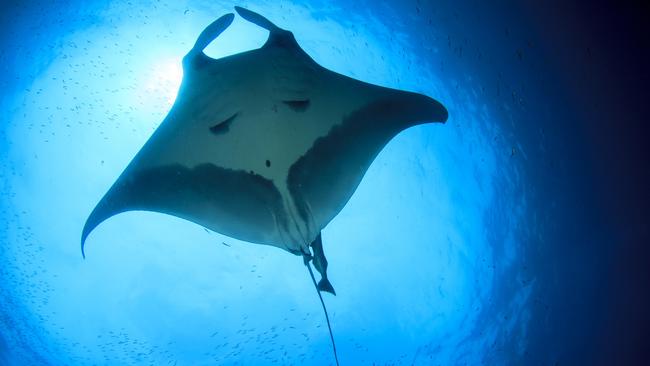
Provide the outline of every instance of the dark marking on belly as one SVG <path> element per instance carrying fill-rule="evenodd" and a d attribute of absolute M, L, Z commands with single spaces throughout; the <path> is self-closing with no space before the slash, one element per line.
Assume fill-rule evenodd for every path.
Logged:
<path fill-rule="evenodd" d="M 130 172 L 129 179 L 119 180 L 100 202 L 89 218 L 84 229 L 84 239 L 94 227 L 108 218 L 121 212 L 136 210 L 142 210 L 160 212 L 187 219 L 222 234 L 242 240 L 263 243 L 265 238 L 261 233 L 273 232 L 276 227 L 287 230 L 287 218 L 280 192 L 272 181 L 258 174 L 225 168 L 210 164 L 203 164 L 190 168 L 176 164 Z M 223 216 L 225 220 L 213 220 L 208 218 Z"/>
<path fill-rule="evenodd" d="M 384 119 L 380 116 L 392 117 L 396 106 L 389 101 L 381 100 L 362 107 L 342 119 L 341 123 L 334 126 L 327 135 L 317 139 L 311 148 L 290 167 L 287 184 L 298 210 L 299 215 L 306 221 L 311 215 L 320 229 L 340 211 L 354 192 L 371 162 L 381 149 L 400 129 L 388 122 L 393 118 Z"/>
<path fill-rule="evenodd" d="M 223 121 L 216 124 L 209 129 L 213 134 L 218 135 L 222 135 L 227 133 L 228 132 L 233 121 L 237 116 L 239 112 L 237 112 L 230 117 Z"/>
<path fill-rule="evenodd" d="M 295 100 L 283 101 L 283 103 L 290 107 L 293 111 L 299 112 L 303 112 L 307 110 L 310 105 L 310 101 L 311 100 L 308 99 L 304 100 Z"/>

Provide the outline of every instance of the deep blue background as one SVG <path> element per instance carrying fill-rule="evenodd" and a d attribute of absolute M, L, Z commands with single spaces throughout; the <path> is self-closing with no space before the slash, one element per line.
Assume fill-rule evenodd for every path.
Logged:
<path fill-rule="evenodd" d="M 422 126 L 399 135 L 379 157 L 348 206 L 323 234 L 338 297 L 326 297 L 344 364 L 589 364 L 637 364 L 646 361 L 648 332 L 648 168 L 648 66 L 647 10 L 632 3 L 551 1 L 536 5 L 474 1 L 373 3 L 373 2 L 241 3 L 294 31 L 303 47 L 328 68 L 371 82 L 428 93 L 449 106 L 450 122 L 444 126 Z M 0 364 L 136 364 L 145 362 L 178 364 L 271 362 L 320 364 L 332 362 L 317 301 L 297 257 L 244 243 L 218 244 L 226 239 L 180 221 L 145 213 L 117 218 L 94 238 L 87 261 L 81 261 L 77 239 L 87 213 L 165 114 L 172 96 L 156 92 L 174 90 L 174 66 L 202 28 L 232 5 L 219 2 L 137 3 L 97 1 L 4 3 L 0 18 L 0 94 L 1 229 L 0 234 Z M 232 32 L 228 45 L 234 50 L 253 48 L 264 34 Z M 149 72 L 155 81 L 137 94 L 140 76 Z M 62 74 L 82 84 L 62 88 Z M 270 357 L 257 355 L 270 349 Z"/>

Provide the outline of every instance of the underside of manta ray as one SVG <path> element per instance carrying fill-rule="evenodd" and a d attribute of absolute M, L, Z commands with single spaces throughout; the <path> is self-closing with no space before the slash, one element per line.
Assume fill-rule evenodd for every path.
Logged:
<path fill-rule="evenodd" d="M 109 217 L 125 211 L 140 210 L 160 212 L 192 221 L 209 229 L 240 240 L 275 246 L 310 260 L 322 276 L 318 290 L 335 293 L 326 276 L 327 263 L 322 248 L 321 231 L 338 213 L 351 197 L 371 163 L 384 146 L 403 129 L 422 123 L 447 121 L 447 111 L 440 103 L 424 95 L 376 86 L 341 75 L 321 67 L 301 49 L 291 32 L 278 27 L 260 15 L 236 6 L 237 12 L 245 19 L 269 31 L 268 41 L 260 48 L 218 59 L 207 57 L 202 50 L 232 23 L 234 14 L 222 16 L 203 31 L 194 46 L 183 59 L 184 76 L 176 101 L 166 118 L 91 213 L 82 232 L 82 254 L 86 239 L 92 230 Z"/>

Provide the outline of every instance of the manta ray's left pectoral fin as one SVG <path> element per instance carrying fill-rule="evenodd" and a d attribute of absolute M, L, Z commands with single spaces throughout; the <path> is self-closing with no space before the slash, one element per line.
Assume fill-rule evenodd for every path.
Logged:
<path fill-rule="evenodd" d="M 321 275 L 321 279 L 318 284 L 317 287 L 318 290 L 330 293 L 336 295 L 335 291 L 327 276 L 327 269 L 328 263 L 326 258 L 324 254 L 322 243 L 321 233 L 319 233 L 315 240 L 311 244 L 313 252 L 313 262 L 316 269 Z"/>

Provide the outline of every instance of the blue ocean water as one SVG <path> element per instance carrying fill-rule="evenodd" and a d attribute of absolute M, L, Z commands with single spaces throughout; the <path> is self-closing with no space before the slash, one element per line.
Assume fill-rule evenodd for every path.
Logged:
<path fill-rule="evenodd" d="M 238 241 L 177 218 L 149 212 L 125 212 L 103 223 L 89 238 L 83 260 L 78 239 L 88 214 L 170 110 L 182 77 L 181 60 L 206 25 L 239 5 L 255 10 L 294 34 L 301 47 L 324 67 L 370 83 L 422 93 L 441 101 L 450 112 L 447 124 L 425 124 L 403 131 L 382 150 L 344 210 L 323 230 L 323 242 L 337 296 L 324 295 L 342 365 L 445 365 L 552 364 L 569 359 L 566 350 L 587 345 L 593 309 L 574 310 L 596 290 L 599 260 L 584 249 L 597 235 L 577 230 L 589 226 L 593 191 L 576 188 L 589 178 L 590 163 L 584 159 L 570 124 L 557 124 L 558 108 L 565 122 L 575 117 L 555 88 L 554 73 L 537 41 L 538 34 L 510 7 L 461 2 L 402 2 L 248 1 L 238 4 L 216 1 L 161 1 L 81 1 L 8 3 L 2 17 L 0 153 L 0 364 L 12 365 L 209 365 L 334 364 L 325 318 L 302 259 L 276 248 Z M 261 46 L 268 32 L 238 18 L 205 53 L 216 58 Z M 580 270 L 571 271 L 578 257 Z"/>

